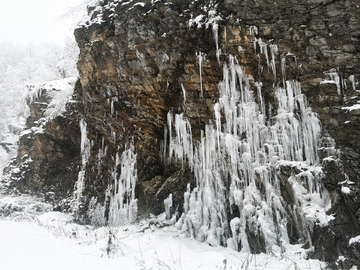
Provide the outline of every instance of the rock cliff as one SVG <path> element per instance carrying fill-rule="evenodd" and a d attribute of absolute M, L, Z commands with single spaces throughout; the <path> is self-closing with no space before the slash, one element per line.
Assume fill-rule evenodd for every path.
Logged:
<path fill-rule="evenodd" d="M 308 250 L 308 256 L 331 262 L 333 267 L 351 267 L 360 261 L 360 242 L 349 241 L 360 234 L 360 154 L 359 125 L 360 29 L 359 24 L 360 6 L 357 0 L 279 0 L 275 2 L 265 0 L 183 1 L 128 1 L 100 1 L 97 5 L 88 7 L 90 19 L 74 31 L 80 50 L 78 68 L 80 76 L 72 98 L 77 102 L 69 104 L 67 112 L 46 124 L 44 133 L 22 138 L 18 156 L 13 166 L 20 169 L 7 174 L 10 188 L 47 195 L 60 210 L 72 208 L 80 222 L 100 224 L 120 224 L 127 220 L 134 220 L 136 215 L 158 214 L 166 210 L 170 215 L 188 213 L 190 207 L 185 200 L 195 188 L 205 197 L 196 170 L 196 157 L 192 160 L 184 145 L 189 142 L 191 151 L 208 140 L 208 130 L 218 131 L 216 149 L 229 159 L 234 158 L 221 148 L 219 126 L 228 124 L 226 100 L 222 85 L 230 81 L 227 89 L 237 86 L 244 94 L 248 90 L 249 100 L 238 98 L 234 105 L 240 108 L 242 104 L 259 104 L 251 120 L 245 117 L 243 121 L 260 121 L 259 115 L 263 116 L 264 128 L 279 127 L 279 116 L 282 111 L 281 96 L 297 100 L 290 113 L 301 123 L 306 122 L 302 109 L 317 113 L 322 131 L 314 135 L 318 144 L 307 151 L 307 135 L 314 129 L 301 129 L 299 148 L 290 161 L 303 161 L 309 166 L 321 166 L 321 173 L 290 163 L 271 164 L 269 147 L 259 148 L 267 161 L 260 161 L 255 156 L 253 162 L 268 166 L 271 185 L 276 195 L 270 206 L 271 225 L 276 227 L 277 241 L 268 236 L 261 220 L 263 207 L 254 203 L 253 218 L 244 215 L 246 205 L 237 201 L 230 169 L 220 169 L 220 181 L 210 185 L 220 185 L 217 195 L 224 189 L 223 213 L 220 219 L 226 224 L 220 226 L 217 244 L 233 245 L 238 249 L 247 248 L 252 252 L 267 252 L 272 244 L 281 246 L 284 237 L 280 230 L 284 229 L 290 243 L 302 243 Z M 329 218 L 327 224 L 320 222 L 319 214 L 310 226 L 305 211 L 299 209 L 312 200 L 312 192 L 330 204 L 323 208 Z M 255 168 L 250 178 L 265 201 L 269 199 L 268 185 L 260 171 Z M 245 145 L 253 140 L 248 131 L 237 134 L 224 132 L 224 144 L 230 145 L 230 136 Z M 300 181 L 310 197 L 300 201 L 293 179 Z M 290 98 L 289 91 L 297 88 L 295 81 L 300 82 L 304 100 L 299 92 Z M 313 192 L 309 183 L 314 179 L 320 187 Z M 30 156 L 31 160 L 26 167 L 17 165 Z M 193 232 L 196 238 L 206 241 L 204 234 Z M 119 208 L 124 210 L 119 221 L 115 216 Z M 309 151 L 316 151 L 314 158 L 308 158 Z M 243 170 L 239 167 L 237 177 L 243 175 Z M 274 206 L 276 200 L 281 202 L 281 207 Z M 222 166 L 232 168 L 231 161 Z M 182 147 L 181 157 L 176 147 Z M 212 175 L 218 169 L 211 168 Z M 307 170 L 311 176 L 304 176 Z M 289 139 L 296 141 L 295 135 Z M 231 244 L 226 238 L 233 239 Z"/>

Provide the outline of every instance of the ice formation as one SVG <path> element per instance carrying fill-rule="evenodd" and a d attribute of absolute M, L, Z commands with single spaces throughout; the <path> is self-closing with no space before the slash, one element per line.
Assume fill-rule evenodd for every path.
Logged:
<path fill-rule="evenodd" d="M 198 29 L 202 28 L 204 25 L 207 30 L 211 24 L 211 27 L 213 32 L 214 40 L 216 47 L 216 55 L 218 63 L 220 64 L 220 59 L 221 51 L 223 51 L 219 47 L 218 35 L 219 29 L 218 21 L 222 21 L 224 19 L 219 15 L 217 13 L 217 4 L 214 5 L 211 1 L 208 6 L 204 7 L 204 11 L 208 10 L 207 15 L 202 14 L 197 16 L 194 20 L 191 15 L 191 19 L 188 22 L 189 28 L 193 27 L 191 26 L 195 24 L 196 24 Z M 200 59 L 199 57 L 199 61 L 201 61 Z"/>
<path fill-rule="evenodd" d="M 88 216 L 91 220 L 91 224 L 99 226 L 119 226 L 136 221 L 138 212 L 137 204 L 137 200 L 135 196 L 135 187 L 138 179 L 137 176 L 137 156 L 134 151 L 134 147 L 133 143 L 130 143 L 125 146 L 125 151 L 116 153 L 114 160 L 113 168 L 111 170 L 111 184 L 109 184 L 105 193 L 105 201 L 100 203 L 94 196 L 90 201 L 88 208 Z M 99 150 L 98 156 L 98 167 L 103 162 L 103 158 L 108 155 L 108 147 L 104 145 L 104 139 L 102 140 L 102 146 Z"/>
<path fill-rule="evenodd" d="M 203 95 L 202 78 L 202 69 L 203 63 L 206 59 L 206 54 L 205 54 L 200 51 L 200 52 L 195 55 L 198 57 L 199 65 L 199 69 L 200 85 L 201 95 L 201 99 L 203 99 Z"/>
<path fill-rule="evenodd" d="M 164 200 L 164 205 L 165 209 L 166 219 L 170 219 L 171 217 L 171 208 L 173 205 L 172 194 L 170 193 L 168 197 Z"/>
<path fill-rule="evenodd" d="M 321 80 L 320 84 L 335 84 L 337 87 L 337 94 L 340 95 L 341 95 L 341 88 L 340 77 L 338 73 L 337 69 L 334 68 L 329 70 L 325 72 L 324 73 L 324 74 L 326 78 L 322 81 Z"/>
<path fill-rule="evenodd" d="M 117 226 L 122 225 L 128 222 L 134 222 L 137 217 L 137 200 L 135 197 L 135 188 L 137 181 L 137 156 L 134 152 L 134 147 L 131 143 L 119 157 L 119 153 L 116 154 L 116 158 L 115 167 L 112 176 L 114 184 L 109 186 L 106 197 L 110 198 L 108 224 L 112 226 Z M 120 175 L 118 171 L 120 168 Z"/>
<path fill-rule="evenodd" d="M 80 123 L 81 139 L 81 155 L 82 161 L 81 168 L 78 175 L 78 179 L 75 186 L 74 197 L 74 202 L 73 209 L 75 213 L 78 211 L 81 204 L 81 197 L 84 187 L 86 166 L 91 153 L 90 152 L 90 142 L 87 136 L 87 123 L 85 119 L 81 119 L 79 125 Z"/>
<path fill-rule="evenodd" d="M 264 241 L 264 252 L 271 252 L 274 247 L 282 248 L 284 244 L 291 242 L 289 234 L 289 224 L 295 224 L 293 230 L 297 231 L 298 237 L 297 242 L 310 242 L 309 233 L 315 223 L 325 225 L 329 219 L 325 212 L 328 202 L 327 192 L 318 181 L 322 174 L 317 154 L 318 139 L 321 128 L 317 115 L 308 106 L 299 82 L 291 80 L 284 81 L 284 86 L 274 86 L 274 94 L 277 111 L 276 115 L 266 115 L 264 101 L 262 97 L 262 82 L 252 82 L 243 72 L 236 58 L 230 55 L 228 64 L 223 65 L 223 80 L 219 84 L 220 97 L 214 108 L 215 115 L 214 123 L 208 124 L 202 132 L 200 142 L 193 142 L 190 123 L 183 114 L 172 115 L 169 111 L 165 136 L 164 161 L 170 163 L 173 156 L 185 166 L 189 166 L 193 172 L 196 183 L 192 190 L 189 184 L 184 196 L 184 212 L 177 223 L 177 227 L 188 236 L 207 242 L 211 245 L 227 245 L 237 250 L 252 251 L 249 233 L 254 234 L 259 241 Z M 269 59 L 267 45 L 259 39 L 253 43 L 259 45 L 262 53 L 264 53 L 270 69 L 275 73 L 275 56 L 277 52 L 276 44 L 270 47 L 271 59 Z M 293 196 L 286 201 L 283 196 L 284 185 L 289 185 Z M 283 168 L 291 170 L 290 176 L 284 178 L 280 175 Z M 257 100 L 252 89 L 252 84 L 257 90 Z"/>
<path fill-rule="evenodd" d="M 229 55 L 229 63 L 223 65 L 223 80 L 219 84 L 220 97 L 214 108 L 214 118 L 201 133 L 200 141 L 194 142 L 192 136 L 192 127 L 184 114 L 168 114 L 161 159 L 168 164 L 174 159 L 191 169 L 194 175 L 195 183 L 188 186 L 184 196 L 184 212 L 176 224 L 184 234 L 213 245 L 227 245 L 237 250 L 252 251 L 254 238 L 264 242 L 263 251 L 270 252 L 277 247 L 282 249 L 287 242 L 312 243 L 309 234 L 315 223 L 325 225 L 331 217 L 327 216 L 325 212 L 328 202 L 327 193 L 319 181 L 322 175 L 317 154 L 318 139 L 321 128 L 317 116 L 308 106 L 299 82 L 292 80 L 286 80 L 286 57 L 294 55 L 288 54 L 281 59 L 281 67 L 282 79 L 277 78 L 276 61 L 279 47 L 254 36 L 259 34 L 257 27 L 250 26 L 250 34 L 254 39 L 254 51 L 259 53 L 259 58 L 265 57 L 267 67 L 272 73 L 275 81 L 282 81 L 282 84 L 273 85 L 275 109 L 269 104 L 267 110 L 262 92 L 263 82 L 256 82 L 244 73 L 236 58 Z M 133 194 L 136 182 L 136 157 L 132 147 L 124 151 L 120 159 L 117 154 L 113 176 L 114 184 L 109 187 L 106 195 L 110 198 L 109 225 L 119 225 L 133 219 L 136 208 L 136 200 Z M 216 15 L 216 7 L 208 7 L 207 15 L 200 15 L 189 20 L 189 27 L 195 24 L 198 28 L 211 26 L 215 42 L 217 59 L 220 65 L 219 30 L 217 22 L 223 19 Z M 331 69 L 322 83 L 335 83 L 339 94 L 341 90 L 339 74 Z M 202 72 L 206 54 L 200 51 L 196 53 L 199 62 L 200 98 L 203 99 Z M 172 194 L 164 202 L 166 215 L 169 220 L 172 204 Z M 186 101 L 186 91 L 182 86 L 184 109 Z M 137 52 L 138 60 L 142 63 L 142 55 Z M 239 53 L 245 54 L 245 50 L 239 46 Z M 117 169 L 118 165 L 122 167 L 120 177 Z M 98 211 L 102 213 L 104 209 L 97 206 Z M 295 231 L 296 237 L 290 234 Z"/>
<path fill-rule="evenodd" d="M 352 88 L 355 92 L 356 90 L 356 86 L 358 83 L 358 81 L 356 80 L 354 75 L 350 75 L 348 79 L 349 79 L 349 80 L 352 84 Z"/>
<path fill-rule="evenodd" d="M 276 80 L 276 56 L 278 53 L 278 48 L 276 44 L 269 44 L 265 42 L 260 38 L 258 38 L 254 37 L 254 49 L 256 53 L 257 47 L 258 46 L 259 46 L 261 55 L 262 54 L 264 54 L 268 68 L 273 71 L 274 80 Z M 257 28 L 253 29 L 250 28 L 250 34 L 254 36 L 257 32 Z M 269 47 L 270 51 L 271 59 L 269 59 L 268 49 Z M 283 65 L 282 68 L 283 70 Z"/>
<path fill-rule="evenodd" d="M 183 104 L 185 107 L 186 103 L 186 91 L 182 83 L 181 82 L 181 86 L 183 94 Z"/>
<path fill-rule="evenodd" d="M 131 142 L 129 146 L 125 145 L 125 150 L 121 153 L 116 153 L 114 165 L 111 174 L 112 177 L 111 182 L 106 191 L 105 198 L 105 202 L 102 204 L 97 203 L 95 198 L 91 199 L 89 205 L 89 216 L 93 224 L 98 225 L 104 225 L 117 226 L 122 225 L 128 222 L 134 222 L 137 217 L 137 201 L 135 197 L 135 186 L 137 182 L 137 156 L 134 152 L 134 147 Z M 86 168 L 90 155 L 91 147 L 91 143 L 87 136 L 87 123 L 85 119 L 80 119 L 81 141 L 81 150 L 82 164 L 75 187 L 74 196 L 73 210 L 76 216 L 83 203 L 82 195 L 85 185 L 85 178 Z M 104 144 L 104 139 L 98 154 L 98 162 L 101 163 L 103 157 L 107 155 L 108 148 Z M 107 219 L 105 212 L 109 212 Z"/>

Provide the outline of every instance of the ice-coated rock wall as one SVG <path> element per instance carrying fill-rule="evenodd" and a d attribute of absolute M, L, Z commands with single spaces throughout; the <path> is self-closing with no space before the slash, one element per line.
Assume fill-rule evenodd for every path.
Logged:
<path fill-rule="evenodd" d="M 261 82 L 254 83 L 252 76 L 246 76 L 236 58 L 230 55 L 228 64 L 224 64 L 223 80 L 219 84 L 220 99 L 214 106 L 214 123 L 210 122 L 201 133 L 201 140 L 193 144 L 191 124 L 180 114 L 172 115 L 169 111 L 167 128 L 165 133 L 167 137 L 163 155 L 165 162 L 170 163 L 173 157 L 192 169 L 196 184 L 192 190 L 189 185 L 184 195 L 184 211 L 176 226 L 187 235 L 214 245 L 228 245 L 237 250 L 256 252 L 271 252 L 275 247 L 284 248 L 283 244 L 307 242 L 311 245 L 310 233 L 315 223 L 325 226 L 333 217 L 327 216 L 326 212 L 330 206 L 329 194 L 321 183 L 322 173 L 317 151 L 321 128 L 317 115 L 313 113 L 301 91 L 300 82 L 283 80 L 284 86 L 274 86 L 275 103 L 278 109 L 275 115 L 266 115 L 264 108 L 264 102 L 261 97 Z M 293 173 L 289 179 L 283 179 L 280 172 L 282 167 L 296 168 L 298 173 Z M 288 202 L 284 198 L 284 181 L 288 182 L 293 192 Z M 295 230 L 299 239 L 290 239 L 289 235 L 294 234 Z M 251 87 L 255 83 L 257 99 Z"/>

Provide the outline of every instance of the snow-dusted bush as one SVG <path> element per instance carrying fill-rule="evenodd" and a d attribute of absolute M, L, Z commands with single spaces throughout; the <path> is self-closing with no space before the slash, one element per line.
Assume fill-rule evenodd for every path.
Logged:
<path fill-rule="evenodd" d="M 25 196 L 13 197 L 7 196 L 9 197 L 4 197 L 0 198 L 0 219 L 25 220 L 33 220 L 35 217 L 45 213 L 51 211 L 52 207 L 50 204 L 43 203 L 29 196 Z"/>

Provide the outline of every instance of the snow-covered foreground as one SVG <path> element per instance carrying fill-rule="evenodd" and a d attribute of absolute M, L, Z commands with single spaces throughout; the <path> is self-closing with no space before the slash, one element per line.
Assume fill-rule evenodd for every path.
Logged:
<path fill-rule="evenodd" d="M 115 269 L 169 269 L 173 270 L 212 269 L 317 269 L 325 268 L 325 264 L 316 260 L 305 260 L 303 250 L 298 246 L 289 246 L 284 254 L 278 253 L 253 255 L 246 253 L 236 252 L 228 248 L 210 246 L 184 236 L 165 220 L 165 214 L 156 217 L 120 227 L 96 227 L 74 224 L 70 215 L 57 212 L 47 212 L 47 205 L 34 201 L 27 197 L 2 197 L 0 201 L 0 252 L 1 256 L 0 269 L 15 270 L 31 269 L 42 270 L 64 269 L 68 270 Z"/>
<path fill-rule="evenodd" d="M 1 256 L 0 269 L 17 270 L 21 270 L 25 269 L 29 270 L 72 269 L 118 269 L 118 263 L 112 260 L 102 258 L 98 256 L 92 256 L 92 254 L 86 251 L 82 251 L 80 246 L 75 242 L 70 239 L 57 237 L 53 235 L 48 231 L 43 229 L 33 222 L 0 221 L 0 237 L 1 241 L 0 250 Z"/>

